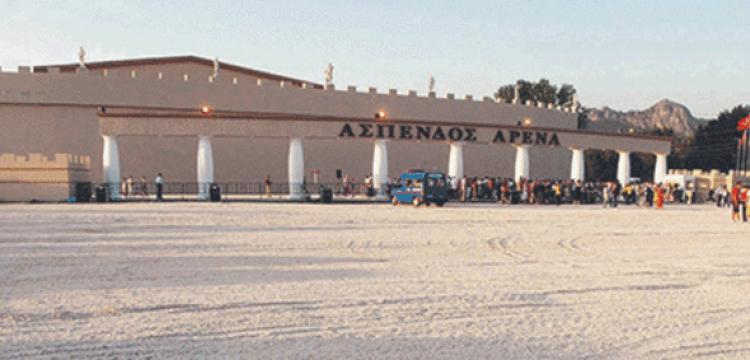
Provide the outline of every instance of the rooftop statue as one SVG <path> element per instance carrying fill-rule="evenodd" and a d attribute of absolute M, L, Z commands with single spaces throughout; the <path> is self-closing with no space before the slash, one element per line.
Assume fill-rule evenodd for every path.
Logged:
<path fill-rule="evenodd" d="M 78 57 L 79 59 L 79 67 L 84 69 L 86 68 L 85 59 L 86 53 L 83 47 L 79 47 Z"/>
<path fill-rule="evenodd" d="M 334 66 L 330 62 L 324 71 L 325 79 L 325 85 L 327 86 L 331 84 L 333 79 Z"/>

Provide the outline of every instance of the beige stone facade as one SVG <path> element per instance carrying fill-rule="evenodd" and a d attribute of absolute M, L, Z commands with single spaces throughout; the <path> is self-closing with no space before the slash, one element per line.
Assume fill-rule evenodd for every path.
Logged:
<path fill-rule="evenodd" d="M 305 172 L 319 171 L 321 183 L 335 181 L 335 169 L 360 179 L 372 172 L 373 142 L 379 139 L 388 140 L 388 172 L 392 177 L 409 168 L 447 170 L 450 142 L 464 142 L 464 174 L 513 177 L 517 145 L 527 146 L 529 154 L 529 176 L 536 178 L 568 178 L 571 170 L 571 148 L 602 149 L 663 154 L 670 153 L 670 141 L 660 138 L 592 133 L 578 130 L 576 111 L 543 104 L 514 105 L 466 96 L 421 94 L 411 91 L 380 90 L 372 88 L 341 87 L 324 89 L 318 84 L 222 63 L 219 77 L 214 78 L 211 60 L 194 57 L 176 57 L 91 63 L 84 69 L 73 65 L 44 66 L 0 72 L 0 154 L 13 157 L 40 154 L 51 158 L 56 154 L 89 159 L 87 175 L 74 180 L 103 181 L 103 135 L 112 135 L 118 141 L 120 175 L 153 178 L 157 172 L 163 172 L 167 181 L 191 182 L 196 180 L 196 153 L 199 135 L 209 135 L 213 149 L 215 182 L 261 182 L 266 174 L 277 182 L 287 182 L 290 138 L 302 138 Z M 0 191 L 0 200 L 30 200 L 25 191 Z M 429 127 L 432 134 L 441 128 L 444 136 L 416 137 L 417 127 Z M 360 136 L 363 125 L 376 131 L 372 137 Z M 463 137 L 450 137 L 448 132 L 458 127 Z M 412 137 L 402 136 L 401 127 L 411 127 Z M 201 106 L 210 106 L 211 114 L 200 114 Z M 384 111 L 386 119 L 375 119 L 374 113 Z M 343 130 L 347 124 L 353 128 L 351 134 Z M 0 170 L 3 177 L 14 170 Z M 377 135 L 378 126 L 385 129 Z"/>
<path fill-rule="evenodd" d="M 91 160 L 88 156 L 80 156 L 68 154 L 55 154 L 51 157 L 47 157 L 40 154 L 33 153 L 26 156 L 17 156 L 10 154 L 0 155 L 0 199 L 4 201 L 27 201 L 31 200 L 46 201 L 57 201 L 69 198 L 74 191 L 74 182 L 89 181 Z"/>

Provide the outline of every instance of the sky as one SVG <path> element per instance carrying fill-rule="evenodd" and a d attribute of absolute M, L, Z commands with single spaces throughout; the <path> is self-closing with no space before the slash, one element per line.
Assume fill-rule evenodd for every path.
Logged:
<path fill-rule="evenodd" d="M 611 0 L 423 1 L 393 0 L 263 1 L 125 0 L 90 1 L 0 0 L 0 66 L 7 70 L 23 65 L 76 62 L 79 45 L 85 47 L 88 62 L 148 56 L 196 55 L 321 83 L 327 63 L 334 63 L 334 83 L 340 88 L 348 85 L 427 92 L 430 75 L 434 76 L 439 97 L 447 93 L 490 97 L 499 86 L 523 79 L 549 78 L 553 84 L 572 83 L 578 90 L 581 104 L 591 107 L 609 106 L 621 110 L 644 110 L 664 97 L 687 105 L 697 117 L 714 118 L 719 112 L 750 101 L 750 0 Z"/>

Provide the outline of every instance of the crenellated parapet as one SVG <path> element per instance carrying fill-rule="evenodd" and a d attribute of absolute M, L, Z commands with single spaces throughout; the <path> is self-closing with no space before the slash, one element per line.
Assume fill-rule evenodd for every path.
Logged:
<path fill-rule="evenodd" d="M 71 68 L 67 66 L 20 67 L 15 71 L 0 71 L 0 103 L 68 104 L 100 106 L 118 106 L 196 108 L 203 103 L 210 103 L 214 108 L 238 111 L 278 111 L 303 112 L 344 116 L 360 116 L 374 113 L 373 108 L 386 108 L 388 112 L 402 118 L 442 118 L 446 121 L 498 121 L 513 125 L 530 117 L 542 126 L 568 128 L 576 128 L 575 108 L 529 101 L 524 104 L 510 103 L 489 97 L 475 97 L 469 94 L 459 97 L 451 93 L 439 94 L 433 92 L 421 93 L 415 90 L 400 91 L 396 89 L 380 91 L 375 87 L 359 88 L 353 84 L 338 90 L 333 84 L 326 87 L 314 83 L 293 79 L 266 77 L 223 68 L 219 77 L 213 76 L 208 65 L 187 63 L 122 66 L 114 68 Z"/>
<path fill-rule="evenodd" d="M 55 182 L 88 181 L 88 173 L 91 168 L 91 158 L 87 156 L 59 153 L 50 156 L 46 156 L 38 153 L 34 153 L 22 155 L 9 153 L 0 154 L 0 181 L 36 182 L 40 181 Z"/>
<path fill-rule="evenodd" d="M 91 157 L 72 154 L 58 153 L 48 157 L 38 153 L 33 153 L 22 155 L 3 152 L 0 156 L 0 202 L 9 201 L 27 201 L 31 200 L 48 201 L 66 201 L 75 191 L 75 184 L 79 182 L 88 182 L 92 180 L 90 175 Z"/>

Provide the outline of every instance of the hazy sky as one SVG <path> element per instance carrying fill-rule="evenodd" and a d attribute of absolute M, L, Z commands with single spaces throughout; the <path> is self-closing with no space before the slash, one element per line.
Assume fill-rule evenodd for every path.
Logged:
<path fill-rule="evenodd" d="M 578 88 L 582 104 L 597 107 L 607 105 L 619 109 L 643 109 L 666 97 L 686 104 L 699 117 L 714 117 L 720 110 L 750 102 L 750 0 L 625 0 L 429 1 L 311 1 L 136 1 L 72 1 L 0 0 L 0 66 L 13 69 L 17 66 L 77 61 L 78 46 L 85 46 L 90 61 L 134 57 L 192 54 L 319 82 L 323 82 L 323 70 L 329 61 L 335 65 L 334 84 L 425 91 L 430 73 L 437 79 L 437 93 L 472 94 L 476 97 L 490 95 L 501 85 L 523 78 L 535 80 L 545 76 L 555 83 L 572 83 Z"/>

